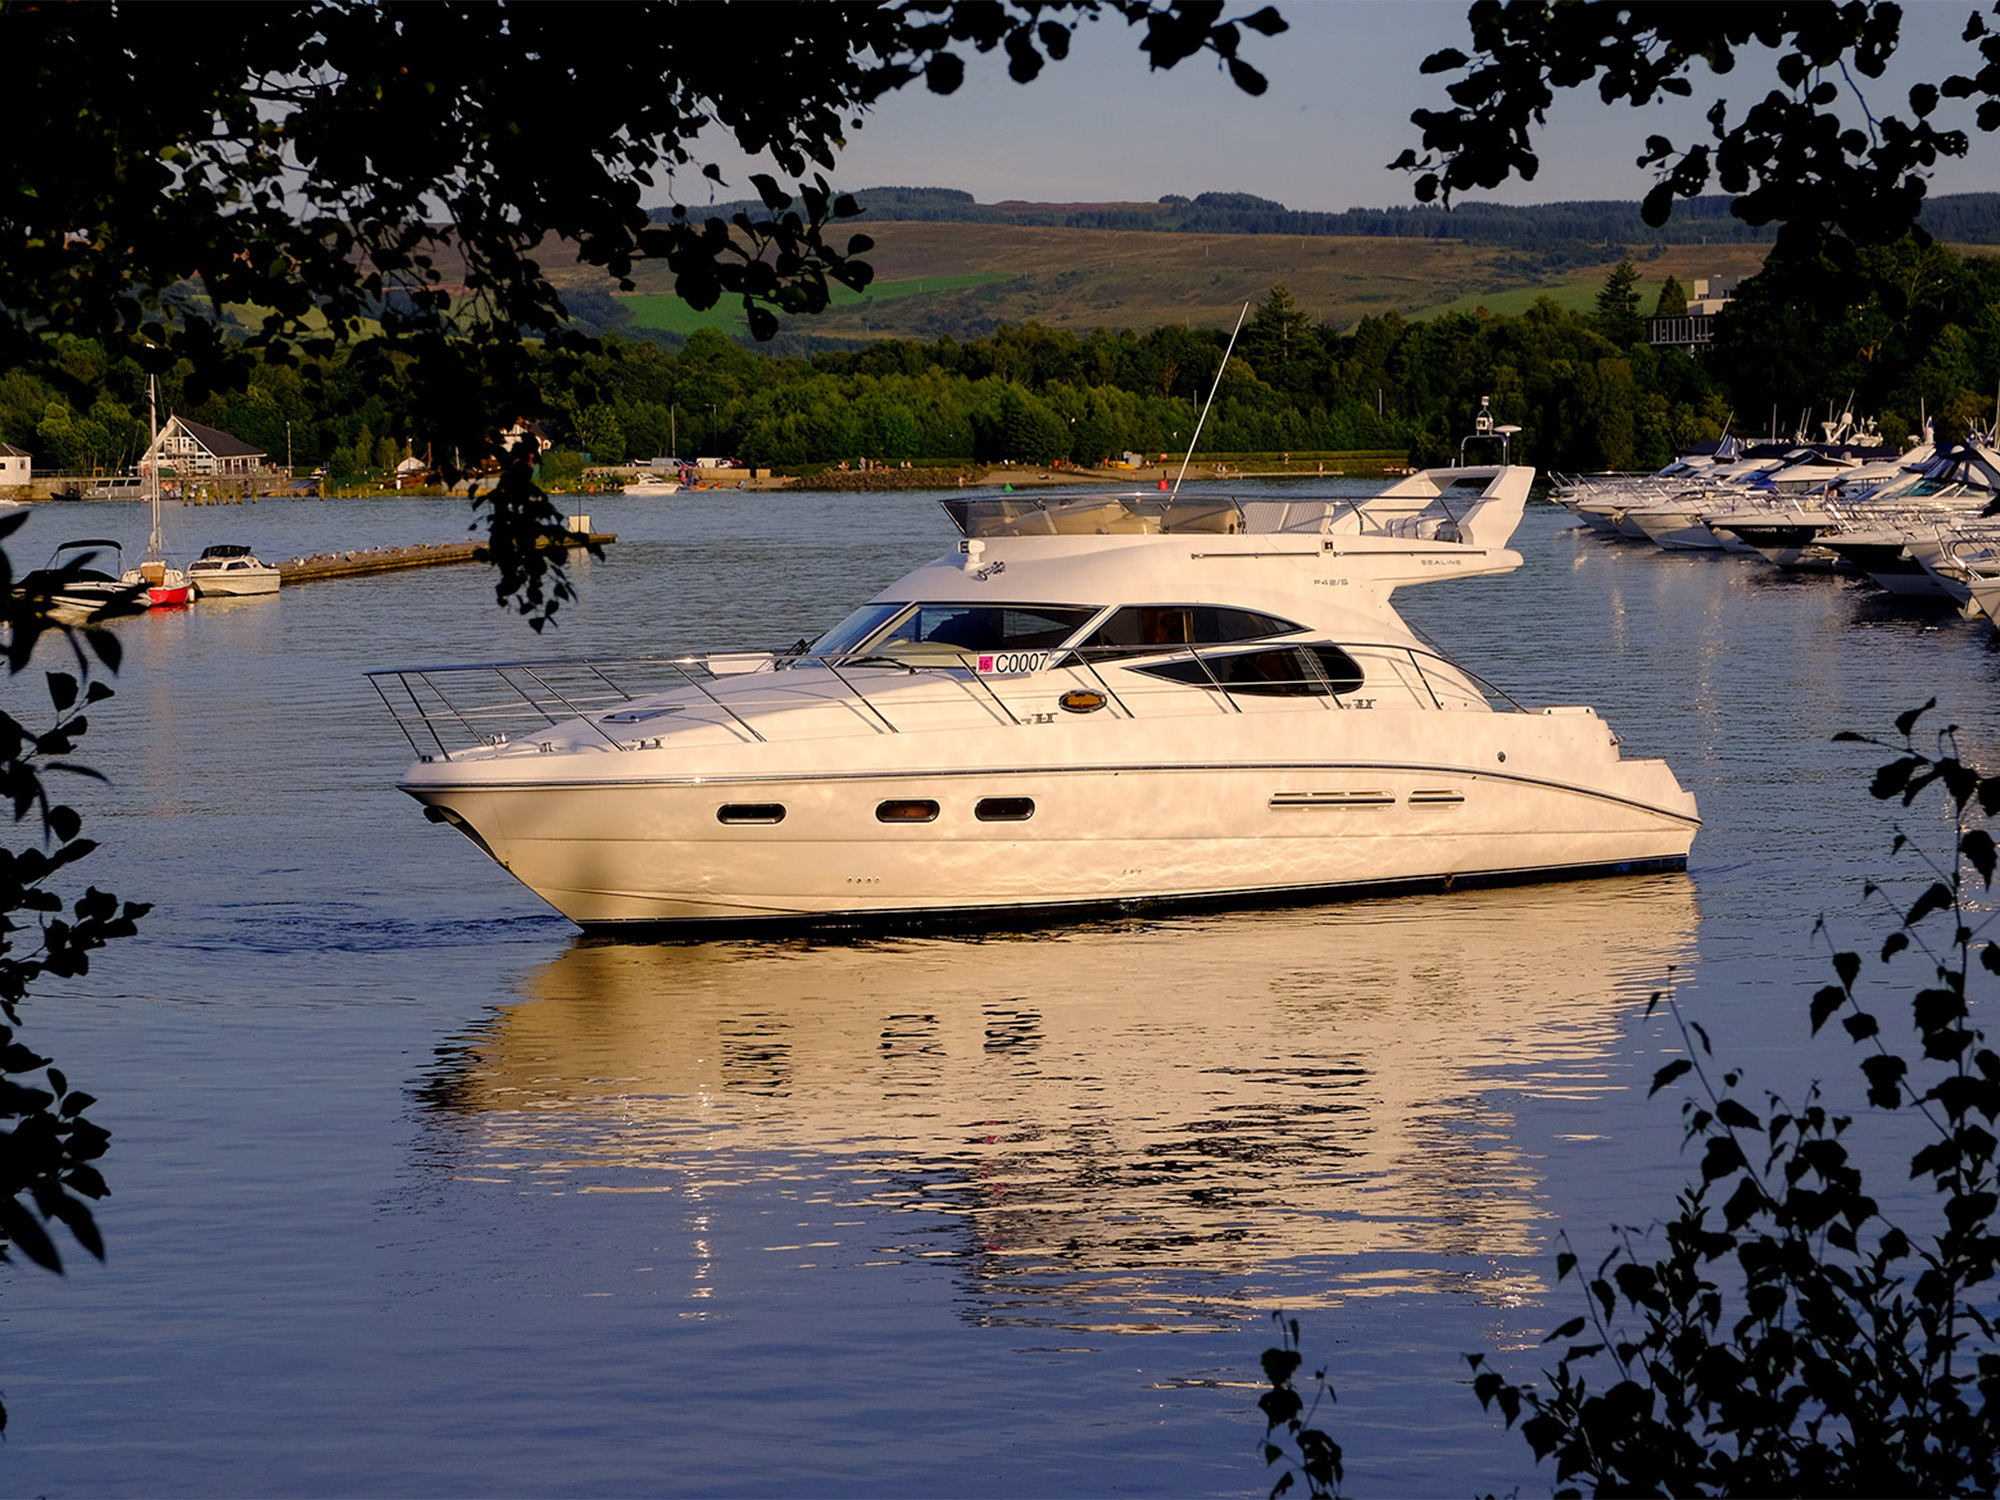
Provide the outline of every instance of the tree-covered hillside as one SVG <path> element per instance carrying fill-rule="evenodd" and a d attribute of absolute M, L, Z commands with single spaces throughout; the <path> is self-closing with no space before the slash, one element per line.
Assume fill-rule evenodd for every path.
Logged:
<path fill-rule="evenodd" d="M 1571 243 L 1637 247 L 1716 243 L 1767 244 L 1775 237 L 1775 225 L 1753 226 L 1731 215 L 1727 196 L 1705 196 L 1677 203 L 1669 221 L 1656 229 L 1644 223 L 1638 201 L 1582 201 L 1516 206 L 1470 200 L 1446 209 L 1428 206 L 1350 209 L 1336 213 L 1291 210 L 1281 203 L 1246 193 L 1208 192 L 1190 198 L 1171 194 L 1153 203 L 1051 204 L 1017 202 L 980 204 L 967 192 L 945 188 L 882 186 L 853 193 L 863 211 L 858 222 L 942 222 L 1183 233 L 1450 239 L 1536 252 Z M 1953 244 L 2000 244 L 2000 193 L 1945 195 L 1927 199 L 1919 222 L 1937 238 Z M 758 214 L 759 202 L 722 203 L 713 212 Z"/>
<path fill-rule="evenodd" d="M 1170 322 L 1142 332 L 1009 323 L 980 338 L 886 338 L 858 347 L 789 354 L 749 349 L 712 329 L 695 332 L 680 349 L 612 336 L 567 374 L 545 357 L 541 390 L 567 464 L 640 460 L 670 451 L 733 454 L 756 466 L 792 470 L 859 458 L 923 465 L 1062 460 L 1086 467 L 1125 452 L 1181 452 L 1211 387 L 1218 393 L 1199 445 L 1211 457 L 1385 449 L 1427 463 L 1448 457 L 1482 397 L 1525 430 L 1516 452 L 1546 470 L 1656 467 L 1687 443 L 1717 436 L 1734 413 L 1737 433 L 1813 428 L 1832 402 L 1877 420 L 1887 438 L 1904 438 L 1931 416 L 1947 434 L 1989 424 L 2000 377 L 2000 260 L 1907 242 L 1868 250 L 1837 276 L 1825 262 L 1785 262 L 1744 284 L 1702 356 L 1647 343 L 1647 316 L 1683 303 L 1685 287 L 1626 261 L 1585 309 L 1541 299 L 1516 316 L 1464 311 L 1416 322 L 1391 311 L 1339 327 L 1315 319 L 1282 284 L 1267 290 L 1217 384 L 1227 332 Z M 284 363 L 260 362 L 245 389 L 201 396 L 173 370 L 161 385 L 168 408 L 282 454 L 359 482 L 402 454 L 416 394 L 337 359 L 316 394 Z M 62 341 L 60 382 L 16 371 L 0 379 L 0 439 L 30 450 L 39 467 L 114 468 L 132 462 L 143 432 L 144 376 L 85 339 Z"/>

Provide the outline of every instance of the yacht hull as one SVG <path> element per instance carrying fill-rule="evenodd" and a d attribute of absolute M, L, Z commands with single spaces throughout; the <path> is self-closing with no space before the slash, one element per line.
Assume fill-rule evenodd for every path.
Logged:
<path fill-rule="evenodd" d="M 261 571 L 229 574 L 199 573 L 193 575 L 196 590 L 201 598 L 226 597 L 250 597 L 274 595 L 280 591 L 281 576 L 276 568 Z"/>
<path fill-rule="evenodd" d="M 927 760 L 887 741 L 875 769 L 753 768 L 760 755 L 739 752 L 727 775 L 692 774 L 672 749 L 619 756 L 616 779 L 506 784 L 503 764 L 485 763 L 405 779 L 403 789 L 463 832 L 549 904 L 583 927 L 792 921 L 843 922 L 1180 901 L 1221 901 L 1430 883 L 1513 880 L 1684 866 L 1698 824 L 1693 803 L 1661 761 L 1619 760 L 1607 728 L 1592 715 L 1480 714 L 1442 758 L 1437 715 L 1366 712 L 1314 715 L 1282 736 L 1289 754 L 1274 757 L 1270 720 L 1178 736 L 1174 760 L 1139 753 L 1021 765 L 1022 727 L 958 739 L 949 765 Z M 909 801 L 937 804 L 931 820 L 883 823 L 877 809 Z M 982 821 L 985 799 L 1033 806 L 1025 821 Z M 725 822 L 731 811 L 779 808 L 782 822 Z"/>

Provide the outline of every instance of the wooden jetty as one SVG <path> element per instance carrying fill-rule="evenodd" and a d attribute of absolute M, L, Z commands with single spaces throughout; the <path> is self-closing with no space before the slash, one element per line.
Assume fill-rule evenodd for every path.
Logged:
<path fill-rule="evenodd" d="M 486 543 L 469 541 L 378 548 L 295 558 L 276 564 L 283 585 L 328 579 L 363 576 L 410 569 L 482 561 Z M 570 532 L 565 540 L 543 542 L 544 547 L 602 546 L 616 541 L 616 534 L 580 530 Z"/>

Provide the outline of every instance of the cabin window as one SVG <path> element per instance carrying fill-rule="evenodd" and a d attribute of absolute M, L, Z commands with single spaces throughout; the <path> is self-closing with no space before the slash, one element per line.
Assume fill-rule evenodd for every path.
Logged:
<path fill-rule="evenodd" d="M 913 605 L 876 605 L 858 612 L 814 643 L 808 654 L 821 657 L 860 656 L 896 653 L 902 648 L 930 646 L 948 652 L 996 652 L 1051 649 L 1062 645 L 1101 611 L 1101 605 L 924 603 Z"/>
<path fill-rule="evenodd" d="M 717 812 L 717 821 L 726 825 L 770 825 L 782 822 L 786 815 L 785 805 L 776 803 L 732 803 L 720 805 Z"/>
<path fill-rule="evenodd" d="M 1120 608 L 1082 644 L 1096 656 L 1138 654 L 1170 647 L 1222 645 L 1294 634 L 1303 629 L 1298 624 L 1257 611 L 1206 605 L 1139 605 Z"/>
<path fill-rule="evenodd" d="M 939 805 L 936 801 L 927 799 L 894 799 L 881 802 L 876 809 L 877 820 L 884 823 L 928 823 L 936 820 L 939 814 Z"/>
<path fill-rule="evenodd" d="M 1330 696 L 1354 692 L 1366 679 L 1357 661 L 1335 645 L 1275 647 L 1257 651 L 1226 653 L 1205 653 L 1201 657 L 1136 668 L 1143 673 L 1194 686 L 1262 696 Z"/>
<path fill-rule="evenodd" d="M 1024 797 L 988 797 L 979 800 L 975 808 L 975 817 L 981 822 L 1016 822 L 1030 820 L 1036 808 L 1033 799 Z"/>
<path fill-rule="evenodd" d="M 904 603 L 867 604 L 814 641 L 805 653 L 816 656 L 836 656 L 847 653 L 872 636 L 907 607 Z"/>
<path fill-rule="evenodd" d="M 1062 645 L 1098 612 L 1094 607 L 1059 605 L 976 605 L 954 604 L 921 604 L 870 646 L 878 649 L 904 643 L 943 645 L 969 651 L 995 651 L 1047 649 Z"/>

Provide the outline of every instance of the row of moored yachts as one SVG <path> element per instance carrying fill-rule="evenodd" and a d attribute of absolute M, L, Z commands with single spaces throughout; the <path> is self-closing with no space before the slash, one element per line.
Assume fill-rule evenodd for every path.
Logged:
<path fill-rule="evenodd" d="M 1939 444 L 1931 434 L 1905 453 L 1879 443 L 1869 430 L 1853 434 L 1843 425 L 1821 442 L 1742 443 L 1728 438 L 1692 451 L 1655 474 L 1555 478 L 1555 498 L 1596 531 L 1680 550 L 1713 550 L 1756 554 L 1781 567 L 1863 574 L 1897 595 L 1954 601 L 1967 616 L 1982 614 L 2000 623 L 2000 515 L 1988 515 L 2000 502 L 2000 458 L 1993 435 L 1974 433 L 1961 443 Z"/>

